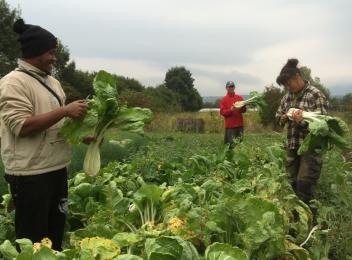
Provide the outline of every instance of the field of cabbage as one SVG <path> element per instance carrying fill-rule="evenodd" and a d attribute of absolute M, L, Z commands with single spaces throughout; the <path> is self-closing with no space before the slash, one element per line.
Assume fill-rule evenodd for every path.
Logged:
<path fill-rule="evenodd" d="M 98 176 L 90 177 L 79 171 L 73 174 L 69 182 L 69 212 L 63 252 L 55 252 L 49 249 L 47 240 L 34 247 L 29 240 L 17 240 L 22 252 L 16 249 L 14 239 L 13 216 L 10 195 L 4 195 L 0 215 L 0 244 L 1 259 L 104 259 L 192 260 L 243 259 L 352 259 L 352 165 L 350 154 L 341 154 L 339 150 L 329 151 L 324 157 L 324 166 L 315 203 L 319 209 L 318 225 L 313 228 L 312 215 L 308 206 L 298 200 L 288 183 L 284 165 L 285 153 L 283 146 L 285 138 L 282 134 L 249 134 L 233 151 L 221 145 L 222 134 L 147 134 L 145 139 L 138 141 L 138 150 L 132 149 L 137 146 L 137 139 L 131 138 L 130 142 L 117 142 L 102 149 L 102 162 L 106 156 L 113 158 L 114 151 L 125 151 L 125 155 L 103 167 Z"/>

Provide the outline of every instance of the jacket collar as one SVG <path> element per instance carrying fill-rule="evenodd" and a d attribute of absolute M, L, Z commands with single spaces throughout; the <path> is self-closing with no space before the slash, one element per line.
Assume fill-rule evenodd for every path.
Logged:
<path fill-rule="evenodd" d="M 18 62 L 18 68 L 24 70 L 34 73 L 40 76 L 41 77 L 45 78 L 48 74 L 45 72 L 36 67 L 21 59 L 18 59 L 17 64 Z"/>

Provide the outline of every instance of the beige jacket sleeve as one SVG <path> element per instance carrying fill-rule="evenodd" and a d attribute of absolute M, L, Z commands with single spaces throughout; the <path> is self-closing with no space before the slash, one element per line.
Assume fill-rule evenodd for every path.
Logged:
<path fill-rule="evenodd" d="M 25 120 L 33 115 L 33 105 L 31 101 L 30 93 L 20 81 L 16 82 L 17 83 L 9 81 L 2 85 L 0 92 L 0 104 L 1 116 L 4 124 L 8 126 L 11 132 L 18 136 L 21 130 L 23 124 Z"/>

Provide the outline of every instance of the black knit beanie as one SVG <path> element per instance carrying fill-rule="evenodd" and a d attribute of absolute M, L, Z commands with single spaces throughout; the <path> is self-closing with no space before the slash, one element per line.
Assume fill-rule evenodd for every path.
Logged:
<path fill-rule="evenodd" d="M 29 24 L 25 24 L 23 20 L 19 19 L 14 23 L 13 30 L 19 34 L 18 40 L 21 44 L 22 56 L 24 58 L 30 58 L 39 56 L 44 53 L 52 49 L 57 47 L 57 38 L 53 34 L 39 26 Z"/>

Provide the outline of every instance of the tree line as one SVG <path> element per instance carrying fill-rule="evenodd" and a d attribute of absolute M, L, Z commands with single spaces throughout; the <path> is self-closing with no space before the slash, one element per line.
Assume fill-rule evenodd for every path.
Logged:
<path fill-rule="evenodd" d="M 171 68 L 166 72 L 164 82 L 157 86 L 153 87 L 147 87 L 141 84 L 138 80 L 120 75 L 113 74 L 117 81 L 117 87 L 120 101 L 127 103 L 128 106 L 137 106 L 150 108 L 155 112 L 168 112 L 197 111 L 202 107 L 203 103 L 201 96 L 194 86 L 194 79 L 190 71 L 184 67 L 180 66 Z M 57 52 L 57 61 L 53 74 L 61 83 L 67 95 L 67 102 L 78 99 L 82 99 L 93 94 L 92 81 L 97 72 L 90 72 L 77 69 L 74 61 L 70 61 L 70 53 L 68 47 L 60 43 Z M 0 29 L 1 35 L 7 35 L 0 38 L 0 78 L 12 70 L 17 67 L 17 60 L 20 56 L 20 47 L 17 41 L 17 35 L 12 29 L 14 23 L 20 16 L 20 11 L 16 9 L 11 9 L 5 0 L 0 0 Z"/>

